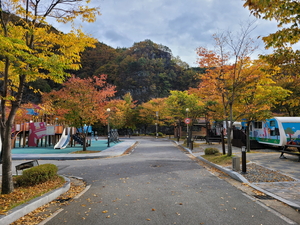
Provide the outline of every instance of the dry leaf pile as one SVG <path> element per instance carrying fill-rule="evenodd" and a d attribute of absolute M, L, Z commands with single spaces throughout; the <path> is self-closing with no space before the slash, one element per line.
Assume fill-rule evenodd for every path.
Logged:
<path fill-rule="evenodd" d="M 8 194 L 4 194 L 0 195 L 0 213 L 1 215 L 5 215 L 7 211 L 25 202 L 27 202 L 34 198 L 41 196 L 45 193 L 62 186 L 66 182 L 61 177 L 57 177 L 55 180 L 51 180 L 34 186 L 24 187 L 16 187 L 12 193 Z"/>
<path fill-rule="evenodd" d="M 68 204 L 70 200 L 71 200 L 85 189 L 86 185 L 84 181 L 73 178 L 71 178 L 71 183 L 70 188 L 67 192 L 63 194 L 53 201 L 41 207 L 40 207 L 11 224 L 12 225 L 33 225 L 38 224 L 53 214 L 57 210 L 62 206 Z M 42 184 L 27 188 L 29 190 L 21 190 L 16 188 L 14 192 L 10 195 L 5 196 L 5 198 L 0 197 L 0 206 L 2 207 L 4 203 L 8 204 L 8 202 L 13 202 L 17 199 L 19 200 L 26 197 L 24 196 L 28 195 L 23 193 L 31 193 L 37 195 L 37 191 L 41 191 L 42 194 L 39 194 L 39 196 L 52 190 L 61 187 L 66 181 L 61 182 L 57 181 L 46 182 Z M 4 213 L 4 210 L 1 211 Z"/>

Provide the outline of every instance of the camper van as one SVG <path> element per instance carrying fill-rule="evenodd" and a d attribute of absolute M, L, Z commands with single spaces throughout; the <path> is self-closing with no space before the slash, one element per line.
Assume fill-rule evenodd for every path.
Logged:
<path fill-rule="evenodd" d="M 273 117 L 275 118 L 268 119 L 264 121 L 251 122 L 250 127 L 250 139 L 255 140 L 262 144 L 277 146 L 283 146 L 287 144 L 300 144 L 300 117 Z"/>

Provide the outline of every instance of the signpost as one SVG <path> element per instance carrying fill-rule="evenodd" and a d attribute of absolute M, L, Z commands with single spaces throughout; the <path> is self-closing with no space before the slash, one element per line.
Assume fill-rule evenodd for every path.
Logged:
<path fill-rule="evenodd" d="M 191 123 L 191 119 L 189 118 L 185 118 L 184 120 L 185 124 L 190 124 Z"/>

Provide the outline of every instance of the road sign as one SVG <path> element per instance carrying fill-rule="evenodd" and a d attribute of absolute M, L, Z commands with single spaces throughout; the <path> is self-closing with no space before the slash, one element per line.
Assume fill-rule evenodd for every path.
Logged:
<path fill-rule="evenodd" d="M 189 118 L 185 118 L 184 120 L 185 124 L 190 124 L 191 123 L 191 119 Z"/>

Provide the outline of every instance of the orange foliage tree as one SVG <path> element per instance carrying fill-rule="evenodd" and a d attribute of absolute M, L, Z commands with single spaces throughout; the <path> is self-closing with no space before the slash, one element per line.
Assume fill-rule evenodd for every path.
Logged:
<path fill-rule="evenodd" d="M 107 105 L 107 107 L 111 109 L 109 117 L 109 121 L 113 128 L 126 128 L 128 132 L 128 129 L 134 129 L 136 128 L 137 120 L 136 101 L 134 101 L 130 93 L 128 93 L 123 96 L 123 99 L 114 100 L 110 101 Z M 130 135 L 130 132 L 127 133 Z"/>
<path fill-rule="evenodd" d="M 84 132 L 84 125 L 90 126 L 99 121 L 106 123 L 107 117 L 105 108 L 110 97 L 113 97 L 115 93 L 115 86 L 109 85 L 106 81 L 107 75 L 102 75 L 100 76 L 95 76 L 91 78 L 81 79 L 74 76 L 64 83 L 62 89 L 58 91 L 53 90 L 52 92 L 43 95 L 43 100 L 46 105 L 51 105 L 54 110 L 56 115 L 63 117 L 65 121 L 68 125 L 73 127 L 80 128 L 80 132 L 83 139 L 83 150 L 86 151 L 86 140 L 87 132 Z"/>
<path fill-rule="evenodd" d="M 157 126 L 161 126 L 168 125 L 174 123 L 173 119 L 174 118 L 169 115 L 168 110 L 167 104 L 166 102 L 167 98 L 154 98 L 147 102 L 143 103 L 138 107 L 139 115 L 139 123 L 144 125 L 145 130 L 146 130 L 148 125 L 152 125 L 157 124 Z"/>
<path fill-rule="evenodd" d="M 232 156 L 231 135 L 232 125 L 235 120 L 234 115 L 234 108 L 239 95 L 243 92 L 248 81 L 247 80 L 249 74 L 245 72 L 245 68 L 249 62 L 250 58 L 249 59 L 250 54 L 254 52 L 257 47 L 254 45 L 253 41 L 250 37 L 250 33 L 252 30 L 252 24 L 249 24 L 245 27 L 241 27 L 240 33 L 235 36 L 230 31 L 214 35 L 215 45 L 215 50 L 209 50 L 203 47 L 199 47 L 197 50 L 199 67 L 207 68 L 206 73 L 199 75 L 202 82 L 199 84 L 199 91 L 201 95 L 217 102 L 222 106 L 223 117 L 219 119 L 226 121 L 228 150 L 227 155 Z"/>
<path fill-rule="evenodd" d="M 261 60 L 252 61 L 248 55 L 254 50 L 251 46 L 251 39 L 247 41 L 248 32 L 242 34 L 244 40 L 233 46 L 230 36 L 215 36 L 216 44 L 218 51 L 211 51 L 205 48 L 200 47 L 197 52 L 200 58 L 198 59 L 199 66 L 207 68 L 206 73 L 200 75 L 201 82 L 198 89 L 199 94 L 206 102 L 213 101 L 217 103 L 214 107 L 215 110 L 219 109 L 223 113 L 219 113 L 220 117 L 217 119 L 226 121 L 227 137 L 228 150 L 227 155 L 232 156 L 231 133 L 233 122 L 243 119 L 249 121 L 266 118 L 271 108 L 278 99 L 286 97 L 288 92 L 282 88 L 275 85 L 271 75 L 264 72 L 261 68 L 266 68 L 267 64 Z M 231 46 L 231 51 L 225 52 L 225 45 Z"/>

